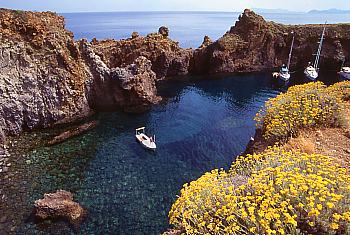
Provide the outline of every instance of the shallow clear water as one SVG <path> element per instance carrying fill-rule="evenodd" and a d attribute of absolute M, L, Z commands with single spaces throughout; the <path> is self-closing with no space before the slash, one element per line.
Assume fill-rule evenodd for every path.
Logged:
<path fill-rule="evenodd" d="M 200 46 L 205 35 L 210 36 L 215 41 L 233 26 L 241 12 L 110 12 L 106 13 L 69 13 L 61 14 L 66 18 L 67 28 L 73 32 L 76 39 L 86 38 L 90 40 L 93 38 L 102 39 L 111 38 L 120 39 L 130 37 L 132 32 L 136 31 L 143 35 L 147 35 L 148 33 L 157 32 L 159 27 L 164 25 L 170 28 L 170 38 L 180 42 L 181 47 L 191 47 L 196 48 Z M 330 14 L 284 13 L 263 13 L 264 18 L 267 20 L 285 24 L 323 24 L 326 20 L 329 23 L 339 23 L 350 22 L 350 14 Z"/>
<path fill-rule="evenodd" d="M 130 115 L 119 113 L 103 113 L 96 116 L 100 123 L 96 129 L 54 147 L 45 147 L 43 144 L 48 137 L 59 130 L 25 135 L 14 143 L 10 173 L 11 182 L 6 182 L 3 192 L 10 197 L 6 198 L 7 206 L 4 212 L 9 222 L 8 227 L 20 234 L 36 234 L 42 231 L 53 234 L 75 232 L 73 228 L 62 222 L 51 225 L 44 223 L 35 224 L 31 219 L 31 213 L 34 200 L 41 198 L 43 193 L 64 189 L 73 192 L 76 200 L 88 209 L 88 216 L 76 231 L 82 234 L 158 234 L 167 228 L 167 213 L 184 183 L 195 179 L 205 172 L 217 168 L 228 168 L 235 156 L 244 150 L 255 129 L 253 119 L 258 109 L 268 98 L 273 97 L 280 91 L 271 84 L 270 74 L 249 74 L 237 76 L 233 75 L 209 77 L 213 80 L 193 80 L 189 78 L 183 81 L 170 81 L 159 84 L 159 92 L 164 98 L 164 102 L 154 107 L 151 112 L 139 115 Z M 156 134 L 158 148 L 156 152 L 145 151 L 135 140 L 134 129 L 141 126 L 146 126 L 150 132 Z"/>
<path fill-rule="evenodd" d="M 0 233 L 37 234 L 158 234 L 168 227 L 167 213 L 184 183 L 194 180 L 207 171 L 219 168 L 228 168 L 235 157 L 244 150 L 255 129 L 253 118 L 264 102 L 285 89 L 272 82 L 270 73 L 255 73 L 249 74 L 196 77 L 185 77 L 180 80 L 171 80 L 158 84 L 159 94 L 165 98 L 162 104 L 154 106 L 150 112 L 138 115 L 130 115 L 117 112 L 97 114 L 94 118 L 99 121 L 98 127 L 82 136 L 76 137 L 53 147 L 46 147 L 45 143 L 55 134 L 60 133 L 65 127 L 33 133 L 28 133 L 14 139 L 12 143 L 9 171 L 0 178 Z M 32 217 L 33 202 L 48 192 L 55 192 L 58 188 L 74 192 L 75 198 L 89 213 L 80 226 L 73 227 L 62 221 L 53 223 L 49 222 L 35 223 Z M 150 152 L 142 148 L 136 141 L 134 135 L 135 127 L 146 126 L 149 132 L 157 135 L 157 152 Z M 293 75 L 294 83 L 303 82 L 298 75 Z M 321 78 L 330 78 L 326 73 Z"/>

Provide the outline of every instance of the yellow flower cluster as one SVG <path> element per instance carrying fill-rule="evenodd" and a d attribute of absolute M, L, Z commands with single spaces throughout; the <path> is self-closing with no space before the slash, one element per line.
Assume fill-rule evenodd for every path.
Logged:
<path fill-rule="evenodd" d="M 345 169 L 335 164 L 327 157 L 315 154 L 311 155 L 294 151 L 288 152 L 274 146 L 262 153 L 238 158 L 229 171 L 217 170 L 207 173 L 195 181 L 185 185 L 181 191 L 181 195 L 173 205 L 169 215 L 170 223 L 185 234 L 313 234 L 350 234 L 350 178 Z"/>
<path fill-rule="evenodd" d="M 267 101 L 264 108 L 258 112 L 255 119 L 257 123 L 257 127 L 262 129 L 266 139 L 271 139 L 275 141 L 286 139 L 290 136 L 297 135 L 298 131 L 303 128 L 322 126 L 335 126 L 340 125 L 339 119 L 343 116 L 344 103 L 343 99 L 345 95 L 350 93 L 350 82 L 342 82 L 329 87 L 326 87 L 322 82 L 316 82 L 290 87 L 286 93 L 282 93 L 275 98 L 273 98 Z"/>

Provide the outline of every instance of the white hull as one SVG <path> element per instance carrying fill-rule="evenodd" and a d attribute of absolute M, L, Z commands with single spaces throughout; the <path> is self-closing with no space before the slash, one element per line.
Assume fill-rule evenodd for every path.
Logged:
<path fill-rule="evenodd" d="M 283 81 L 287 82 L 290 78 L 291 77 L 289 73 L 287 74 L 285 74 L 279 73 L 279 77 L 278 75 L 279 79 L 281 79 Z"/>
<path fill-rule="evenodd" d="M 284 73 L 276 72 L 272 74 L 273 77 L 278 79 L 284 82 L 290 81 L 289 80 L 291 76 L 289 73 Z"/>
<path fill-rule="evenodd" d="M 305 74 L 306 78 L 312 81 L 315 81 L 318 77 L 318 73 L 314 67 L 310 66 L 308 66 L 304 71 L 304 76 Z"/>
<path fill-rule="evenodd" d="M 150 140 L 152 139 L 146 135 L 142 133 L 135 135 L 137 140 L 142 144 L 142 146 L 146 148 L 147 149 L 154 150 L 156 149 L 156 145 L 154 141 Z"/>
<path fill-rule="evenodd" d="M 340 81 L 341 80 L 350 80 L 350 73 L 344 72 L 339 72 Z"/>

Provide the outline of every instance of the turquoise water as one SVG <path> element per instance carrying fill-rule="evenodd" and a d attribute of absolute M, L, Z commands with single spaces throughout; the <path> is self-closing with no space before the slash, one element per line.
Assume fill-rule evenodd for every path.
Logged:
<path fill-rule="evenodd" d="M 241 12 L 106 12 L 104 13 L 69 13 L 61 14 L 66 18 L 67 28 L 73 32 L 76 39 L 86 38 L 90 40 L 95 37 L 98 39 L 115 38 L 116 39 L 129 38 L 132 32 L 136 31 L 143 35 L 153 32 L 157 32 L 159 27 L 164 25 L 170 28 L 170 38 L 180 42 L 181 47 L 191 47 L 196 48 L 200 46 L 205 35 L 210 36 L 214 41 L 219 38 L 234 25 Z M 326 20 L 329 23 L 339 23 L 350 22 L 350 14 L 319 14 L 297 13 L 262 13 L 266 20 L 273 21 L 285 24 L 323 24 Z"/>
<path fill-rule="evenodd" d="M 139 115 L 130 115 L 119 113 L 103 113 L 96 115 L 95 119 L 99 120 L 99 126 L 94 130 L 54 147 L 45 147 L 44 143 L 51 135 L 61 130 L 24 135 L 14 143 L 12 162 L 9 173 L 12 181 L 0 184 L 5 186 L 3 191 L 8 197 L 6 201 L 8 206 L 3 210 L 8 222 L 7 229 L 11 229 L 18 234 L 37 234 L 41 232 L 53 234 L 158 234 L 168 227 L 167 213 L 184 183 L 194 180 L 207 171 L 217 168 L 228 168 L 235 157 L 244 150 L 255 129 L 253 118 L 258 110 L 268 98 L 276 96 L 281 90 L 274 87 L 270 79 L 270 74 L 247 74 L 245 75 L 230 75 L 219 77 L 205 77 L 211 80 L 194 80 L 190 78 L 180 81 L 170 81 L 159 84 L 159 93 L 165 98 L 163 103 L 152 108 L 151 112 Z M 63 222 L 35 224 L 31 217 L 33 202 L 47 192 L 55 191 L 58 189 L 64 189 L 73 192 L 77 201 L 88 210 L 88 215 L 79 227 L 75 228 Z M 145 151 L 135 140 L 134 129 L 141 126 L 146 126 L 150 132 L 156 134 L 158 148 L 156 152 Z"/>

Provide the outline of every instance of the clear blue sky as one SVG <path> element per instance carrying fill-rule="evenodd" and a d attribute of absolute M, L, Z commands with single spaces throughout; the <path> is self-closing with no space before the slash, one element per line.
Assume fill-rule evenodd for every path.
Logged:
<path fill-rule="evenodd" d="M 49 10 L 59 12 L 78 12 L 93 11 L 97 12 L 110 11 L 177 11 L 185 10 L 196 11 L 236 11 L 234 12 L 241 11 L 246 8 L 267 8 L 272 9 L 279 8 L 297 11 L 307 11 L 313 9 L 327 9 L 331 8 L 346 9 L 350 9 L 350 0 L 294 0 L 290 1 L 286 0 L 0 0 L 0 7 L 5 8 L 28 10 L 45 11 Z"/>

